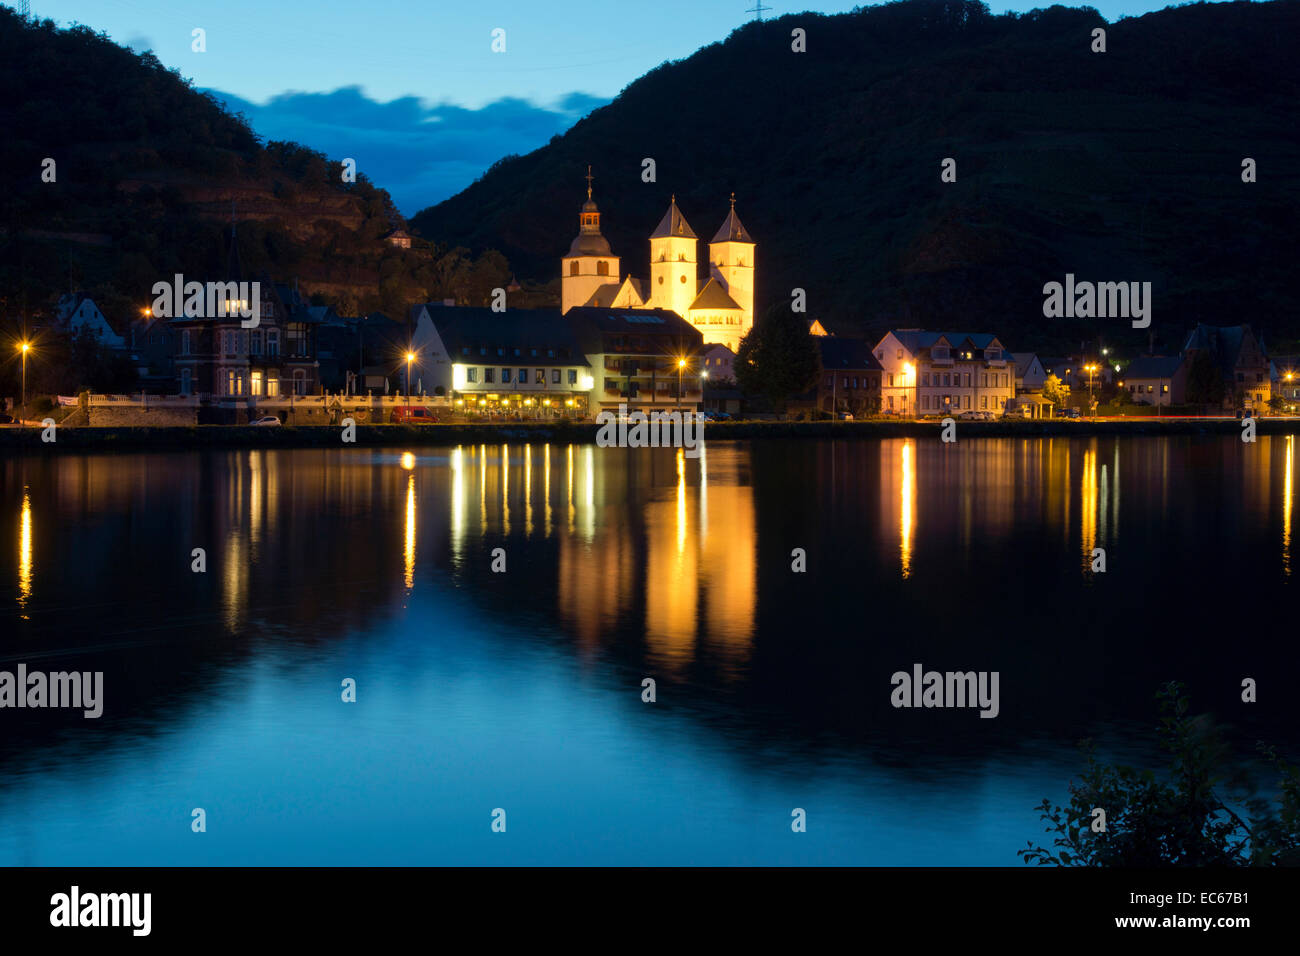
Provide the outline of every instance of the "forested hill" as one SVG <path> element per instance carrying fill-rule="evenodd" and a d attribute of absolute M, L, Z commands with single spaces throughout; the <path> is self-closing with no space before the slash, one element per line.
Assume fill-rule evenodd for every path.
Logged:
<path fill-rule="evenodd" d="M 476 302 L 510 277 L 507 263 L 496 253 L 471 261 L 456 250 L 425 242 L 412 250 L 397 249 L 379 238 L 402 222 L 388 196 L 359 170 L 354 183 L 344 183 L 340 163 L 295 143 L 262 142 L 249 125 L 148 53 L 138 54 L 83 26 L 60 30 L 52 21 L 23 20 L 8 7 L 0 7 L 0 286 L 0 317 L 41 316 L 60 292 L 89 289 L 111 320 L 137 314 L 153 283 L 176 273 L 219 276 L 226 266 L 232 209 L 238 218 L 241 261 L 250 274 L 266 270 L 279 280 L 300 279 L 302 289 L 348 313 L 379 308 L 401 316 L 409 302 L 455 294 Z"/>
<path fill-rule="evenodd" d="M 796 286 L 807 290 L 811 313 L 837 328 L 876 332 L 895 324 L 997 330 L 1019 348 L 1040 348 L 1128 329 L 1128 322 L 1043 319 L 1042 286 L 1069 273 L 1092 281 L 1151 281 L 1154 286 L 1153 332 L 1172 347 L 1192 322 L 1250 322 L 1265 329 L 1274 345 L 1300 337 L 1300 310 L 1294 290 L 1300 198 L 1299 2 L 1194 4 L 1108 24 L 1094 9 L 1055 8 L 994 17 L 983 4 L 958 0 L 907 0 L 841 15 L 796 14 L 745 26 L 682 61 L 662 64 L 543 149 L 502 160 L 466 191 L 413 217 L 417 230 L 476 248 L 499 248 L 524 277 L 551 279 L 576 229 L 590 162 L 606 235 L 632 275 L 647 274 L 648 237 L 673 194 L 696 233 L 708 240 L 724 217 L 734 189 L 739 215 L 758 243 L 759 299 L 785 299 Z M 941 161 L 956 159 L 957 182 L 940 182 Z M 1242 159 L 1257 162 L 1258 182 L 1242 183 Z M 655 159 L 657 182 L 641 181 L 645 158 Z M 791 51 L 795 29 L 806 31 L 806 53 Z M 1105 53 L 1092 52 L 1095 28 L 1105 29 Z"/>

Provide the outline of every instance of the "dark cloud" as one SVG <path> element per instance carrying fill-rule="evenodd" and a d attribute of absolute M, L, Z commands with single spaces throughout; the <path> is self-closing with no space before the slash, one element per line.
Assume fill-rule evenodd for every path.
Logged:
<path fill-rule="evenodd" d="M 402 212 L 408 216 L 465 188 L 503 155 L 529 153 L 608 100 L 577 92 L 568 94 L 552 107 L 541 107 L 523 99 L 505 98 L 474 110 L 450 104 L 429 105 L 414 96 L 383 102 L 371 100 L 355 85 L 326 93 L 285 92 L 260 105 L 217 90 L 210 91 L 233 111 L 244 113 L 256 132 L 268 140 L 292 140 L 318 150 L 335 159 L 351 157 L 376 186 L 387 189 Z"/>

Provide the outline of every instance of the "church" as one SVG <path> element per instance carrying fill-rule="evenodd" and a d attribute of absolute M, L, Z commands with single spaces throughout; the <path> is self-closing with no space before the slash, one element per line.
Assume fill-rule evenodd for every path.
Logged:
<path fill-rule="evenodd" d="M 754 321 L 755 243 L 736 215 L 734 192 L 729 213 L 709 244 L 709 277 L 700 279 L 697 252 L 699 240 L 672 198 L 669 208 L 650 237 L 649 280 L 622 276 L 619 257 L 614 255 L 600 228 L 600 214 L 592 196 L 590 166 L 587 175 L 587 199 L 580 212 L 580 230 L 562 261 L 562 313 L 579 306 L 633 310 L 662 308 L 677 313 L 702 333 L 704 344 L 723 344 L 734 352 Z"/>

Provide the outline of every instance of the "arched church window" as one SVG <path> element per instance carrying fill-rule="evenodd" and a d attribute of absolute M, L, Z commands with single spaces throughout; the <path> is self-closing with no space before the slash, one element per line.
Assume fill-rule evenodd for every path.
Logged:
<path fill-rule="evenodd" d="M 663 284 L 664 282 L 664 277 L 659 275 L 658 280 L 659 284 Z"/>
<path fill-rule="evenodd" d="M 579 273 L 579 262 L 575 260 L 571 262 L 570 269 L 570 276 L 577 276 Z"/>
<path fill-rule="evenodd" d="M 602 260 L 597 262 L 597 275 L 606 276 L 609 274 L 609 264 L 605 261 Z"/>

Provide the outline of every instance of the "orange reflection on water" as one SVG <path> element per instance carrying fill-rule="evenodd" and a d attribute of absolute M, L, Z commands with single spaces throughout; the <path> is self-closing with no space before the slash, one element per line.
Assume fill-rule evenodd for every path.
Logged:
<path fill-rule="evenodd" d="M 1081 540 L 1085 567 L 1091 567 L 1092 554 L 1097 542 L 1098 480 L 1097 470 L 1098 466 L 1096 444 L 1096 440 L 1092 439 L 1084 450 L 1082 474 L 1080 485 L 1081 511 Z"/>
<path fill-rule="evenodd" d="M 1291 531 L 1293 500 L 1293 465 L 1294 435 L 1287 435 L 1285 447 L 1284 483 L 1282 508 L 1283 508 L 1282 548 L 1283 568 L 1284 576 L 1291 576 L 1290 555 Z"/>
<path fill-rule="evenodd" d="M 32 594 L 32 516 L 30 494 L 25 487 L 21 506 L 18 560 L 18 603 L 20 608 L 26 609 Z"/>
<path fill-rule="evenodd" d="M 906 579 L 910 576 L 912 559 L 912 540 L 915 511 L 914 489 L 915 485 L 915 470 L 912 440 L 906 439 L 902 447 L 900 456 L 901 470 L 900 516 L 900 564 L 902 577 Z"/>
<path fill-rule="evenodd" d="M 416 505 L 415 474 L 410 474 L 408 480 L 406 503 L 404 545 L 404 586 L 409 590 L 413 587 L 414 579 L 416 548 Z"/>

